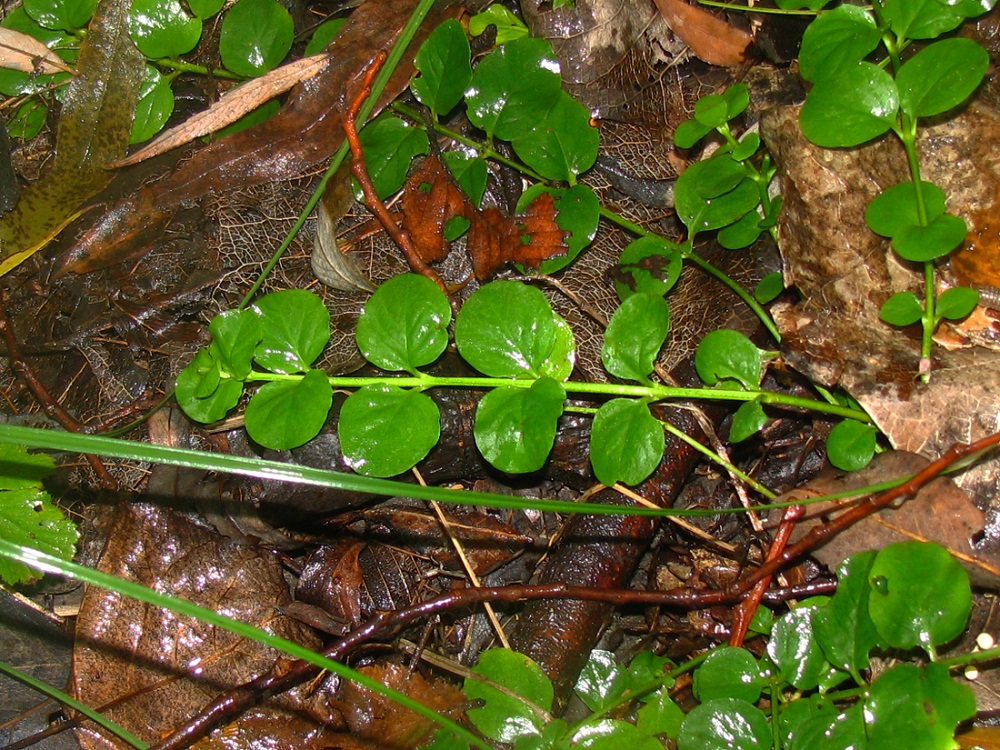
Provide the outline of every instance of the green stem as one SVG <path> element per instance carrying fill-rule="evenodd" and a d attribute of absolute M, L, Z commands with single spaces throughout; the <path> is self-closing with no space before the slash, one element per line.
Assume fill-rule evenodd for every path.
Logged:
<path fill-rule="evenodd" d="M 984 662 L 993 661 L 1000 659 L 1000 646 L 994 648 L 980 651 L 976 651 L 951 657 L 944 659 L 940 659 L 936 662 L 949 668 L 963 667 Z"/>
<path fill-rule="evenodd" d="M 807 16 L 814 17 L 820 14 L 817 11 L 784 9 L 763 7 L 751 7 L 743 5 L 721 2 L 717 0 L 698 0 L 699 5 L 717 8 L 729 11 L 738 12 L 762 14 L 768 14 L 788 16 Z"/>
<path fill-rule="evenodd" d="M 689 435 L 672 424 L 660 419 L 661 426 L 669 433 L 704 455 L 709 459 L 742 481 L 753 490 L 769 500 L 775 499 L 777 495 L 717 453 L 693 438 Z"/>
<path fill-rule="evenodd" d="M 182 60 L 171 58 L 163 58 L 152 61 L 157 65 L 163 67 L 172 69 L 179 72 L 187 72 L 207 76 L 232 80 L 243 81 L 247 79 L 244 77 L 224 69 L 217 69 L 211 70 L 204 66 L 191 63 Z"/>
<path fill-rule="evenodd" d="M 691 388 L 660 385 L 636 385 L 569 381 L 560 383 L 568 393 L 639 398 L 654 401 L 689 399 L 722 400 L 744 402 L 758 399 L 765 404 L 810 410 L 865 422 L 871 421 L 866 413 L 849 407 L 801 397 L 767 391 L 754 390 L 742 391 L 707 388 Z M 452 377 L 443 377 L 420 374 L 419 376 L 387 377 L 353 377 L 331 376 L 327 380 L 333 388 L 359 388 L 372 385 L 391 385 L 401 388 L 426 389 L 440 387 L 476 389 L 488 389 L 500 387 L 531 388 L 537 379 L 529 378 Z M 299 381 L 304 375 L 253 371 L 246 378 L 246 382 Z"/>
<path fill-rule="evenodd" d="M 243 310 L 253 299 L 306 222 L 323 195 L 327 184 L 340 167 L 349 152 L 349 146 L 345 139 L 336 153 L 313 193 L 275 252 L 239 305 L 237 309 Z M 362 104 L 357 117 L 358 122 L 363 123 L 367 121 L 386 86 L 390 77 L 397 67 L 412 39 L 434 4 L 434 0 L 421 0 L 401 32 L 373 83 L 370 94 Z"/>

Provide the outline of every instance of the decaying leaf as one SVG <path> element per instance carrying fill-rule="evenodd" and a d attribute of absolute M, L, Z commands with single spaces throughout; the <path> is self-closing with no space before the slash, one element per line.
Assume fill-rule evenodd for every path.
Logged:
<path fill-rule="evenodd" d="M 902 540 L 934 541 L 947 549 L 968 569 L 974 585 L 994 589 L 1000 586 L 1000 551 L 987 548 L 979 549 L 973 540 L 983 531 L 985 514 L 975 506 L 968 494 L 949 479 L 941 477 L 928 484 L 916 495 L 895 508 L 890 507 L 868 517 L 839 533 L 811 554 L 833 570 L 850 555 L 864 550 L 877 549 Z M 779 501 L 792 501 L 858 489 L 866 486 L 915 474 L 929 463 L 927 459 L 912 453 L 895 451 L 879 454 L 865 470 L 848 474 L 830 471 L 803 486 L 781 496 Z M 839 500 L 806 505 L 806 515 L 796 526 L 793 541 L 851 504 L 852 500 Z"/>
<path fill-rule="evenodd" d="M 109 165 L 115 168 L 136 164 L 173 149 L 187 144 L 197 138 L 217 132 L 273 98 L 287 91 L 298 83 L 320 72 L 328 60 L 328 54 L 319 54 L 283 65 L 260 77 L 252 79 L 227 92 L 207 110 L 194 114 L 184 122 L 164 132 L 148 144 L 134 153 Z"/>
<path fill-rule="evenodd" d="M 128 15 L 131 4 L 128 0 L 102 0 L 98 6 L 77 60 L 77 75 L 68 85 L 57 129 L 56 156 L 52 167 L 43 178 L 24 191 L 14 209 L 0 218 L 0 274 L 8 272 L 46 244 L 80 213 L 85 202 L 107 185 L 111 178 L 105 166 L 125 153 L 144 69 L 144 60 L 129 38 Z"/>
<path fill-rule="evenodd" d="M 746 49 L 752 40 L 751 36 L 746 32 L 736 28 L 701 8 L 689 5 L 683 0 L 655 0 L 655 4 L 673 32 L 690 47 L 695 56 L 708 64 L 729 67 L 738 66 L 744 62 Z"/>
<path fill-rule="evenodd" d="M 51 74 L 59 72 L 72 72 L 71 68 L 54 52 L 50 50 L 40 41 L 24 33 L 4 27 L 0 27 L 0 66 L 28 73 L 45 74 Z"/>
<path fill-rule="evenodd" d="M 339 247 L 337 240 L 337 219 L 343 215 L 353 200 L 350 180 L 335 178 L 328 186 L 323 198 L 317 208 L 316 232 L 310 259 L 312 271 L 321 282 L 333 288 L 343 291 L 360 291 L 371 292 L 375 291 L 375 285 L 357 266 L 349 255 Z"/>
<path fill-rule="evenodd" d="M 489 208 L 477 213 L 469 230 L 467 248 L 473 262 L 474 274 L 478 280 L 486 280 L 499 268 L 507 263 L 520 263 L 529 268 L 536 268 L 543 260 L 566 253 L 564 241 L 565 232 L 556 224 L 554 199 L 550 193 L 543 193 L 531 202 L 524 213 L 516 216 L 507 216 L 497 208 Z"/>
<path fill-rule="evenodd" d="M 448 221 L 456 217 L 463 217 L 471 221 L 475 210 L 461 190 L 452 179 L 446 168 L 437 156 L 428 156 L 409 177 L 402 196 L 403 227 L 408 232 L 417 252 L 426 263 L 434 263 L 443 259 L 449 252 L 450 244 L 444 236 L 443 229 Z"/>

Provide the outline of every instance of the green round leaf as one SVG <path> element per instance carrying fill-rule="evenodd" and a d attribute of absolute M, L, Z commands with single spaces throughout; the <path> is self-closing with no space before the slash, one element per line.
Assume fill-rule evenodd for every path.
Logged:
<path fill-rule="evenodd" d="M 662 296 L 642 293 L 632 295 L 624 300 L 613 315 L 606 330 L 601 352 L 602 361 L 606 370 L 615 377 L 643 382 L 647 381 L 669 329 L 668 305 Z"/>
<path fill-rule="evenodd" d="M 465 678 L 463 690 L 470 701 L 482 701 L 485 705 L 467 710 L 466 714 L 474 726 L 488 738 L 501 742 L 512 743 L 519 739 L 542 734 L 544 720 L 535 707 L 547 712 L 552 710 L 554 692 L 550 681 L 535 662 L 523 654 L 507 649 L 494 649 L 481 653 L 478 664 L 471 670 L 489 681 Z M 494 685 L 508 689 L 500 692 Z"/>
<path fill-rule="evenodd" d="M 541 375 L 541 368 L 556 344 L 557 326 L 551 306 L 542 291 L 514 281 L 495 281 L 481 287 L 465 302 L 456 319 L 455 340 L 460 354 L 472 367 L 492 377 L 537 377 Z"/>
<path fill-rule="evenodd" d="M 60 28 L 48 28 L 40 24 L 26 12 L 23 4 L 9 10 L 0 22 L 0 26 L 20 32 L 39 40 L 50 49 L 58 51 L 62 56 L 69 52 L 71 48 L 78 47 L 80 41 Z M 74 9 L 81 8 L 81 13 L 88 10 L 91 16 L 96 3 L 88 1 L 80 3 L 75 2 L 70 4 Z M 46 4 L 46 8 L 53 9 L 53 4 Z M 33 7 L 39 8 L 36 2 Z M 29 2 L 29 6 L 34 5 Z"/>
<path fill-rule="evenodd" d="M 883 0 L 883 16 L 890 28 L 898 37 L 912 39 L 932 39 L 956 28 L 965 19 L 965 14 L 956 7 L 949 6 L 939 0 Z"/>
<path fill-rule="evenodd" d="M 314 31 L 310 40 L 305 49 L 304 54 L 306 57 L 321 53 L 332 40 L 336 37 L 348 20 L 345 18 L 334 18 L 326 21 L 319 25 Z"/>
<path fill-rule="evenodd" d="M 657 735 L 662 734 L 672 739 L 676 739 L 685 714 L 677 704 L 671 699 L 668 688 L 663 688 L 655 693 L 638 711 L 636 725 L 637 729 L 647 735 Z"/>
<path fill-rule="evenodd" d="M 698 121 L 693 118 L 680 123 L 674 132 L 674 144 L 679 148 L 684 149 L 688 149 L 692 147 L 708 134 L 713 128 Z"/>
<path fill-rule="evenodd" d="M 141 86 L 130 136 L 130 144 L 140 143 L 151 138 L 162 130 L 173 111 L 174 105 L 174 95 L 168 80 L 163 77 L 156 68 L 146 65 L 146 78 Z"/>
<path fill-rule="evenodd" d="M 731 157 L 736 161 L 744 161 L 752 157 L 760 147 L 761 141 L 759 134 L 755 132 L 746 132 L 736 147 L 731 153 Z"/>
<path fill-rule="evenodd" d="M 740 442 L 755 435 L 766 425 L 768 418 L 759 401 L 755 399 L 742 404 L 734 414 L 729 434 L 729 440 L 735 443 Z"/>
<path fill-rule="evenodd" d="M 48 114 L 48 109 L 44 103 L 37 99 L 29 99 L 19 106 L 7 124 L 8 133 L 11 137 L 26 140 L 34 138 L 44 127 Z"/>
<path fill-rule="evenodd" d="M 460 188 L 469 196 L 476 207 L 480 206 L 487 185 L 488 171 L 486 161 L 481 157 L 474 157 L 459 151 L 448 151 L 443 154 L 443 160 Z"/>
<path fill-rule="evenodd" d="M 476 411 L 474 434 L 477 447 L 489 463 L 501 471 L 509 473 L 526 473 L 535 471 L 542 467 L 553 445 L 558 420 L 563 411 L 565 392 L 561 384 L 551 378 L 544 377 L 538 380 L 528 389 L 512 387 L 500 387 L 486 393 L 480 401 Z"/>
<path fill-rule="evenodd" d="M 440 435 L 440 413 L 436 404 L 426 394 L 389 385 L 371 385 L 360 389 L 349 397 L 341 407 L 338 424 L 338 432 L 344 457 L 354 471 L 368 476 L 385 477 L 395 476 L 412 468 L 436 445 Z"/>
<path fill-rule="evenodd" d="M 887 546 L 878 553 L 869 573 L 869 579 L 872 589 L 869 600 L 870 615 L 881 637 L 889 646 L 906 650 L 920 645 L 933 656 L 937 646 L 948 642 L 962 633 L 968 620 L 971 604 L 969 576 L 963 567 L 942 546 L 929 542 L 906 541 Z"/>
<path fill-rule="evenodd" d="M 636 293 L 645 293 L 663 296 L 675 285 L 681 274 L 683 259 L 676 245 L 657 235 L 649 235 L 631 242 L 622 252 L 618 262 L 612 271 L 616 293 L 621 301 Z"/>
<path fill-rule="evenodd" d="M 727 249 L 741 249 L 753 244 L 764 230 L 762 226 L 763 218 L 754 210 L 750 210 L 747 214 L 734 223 L 722 229 L 718 235 L 718 242 Z"/>
<path fill-rule="evenodd" d="M 879 136 L 894 126 L 899 103 L 895 82 L 886 71 L 871 63 L 861 62 L 855 66 L 845 68 L 834 78 L 822 78 L 812 87 L 800 112 L 800 125 L 807 138 L 816 145 L 828 148 L 857 146 Z"/>
<path fill-rule="evenodd" d="M 250 374 L 253 355 L 262 335 L 260 317 L 252 310 L 229 310 L 218 315 L 214 318 L 209 327 L 212 338 L 211 352 L 215 360 L 219 362 L 220 368 L 235 379 L 243 380 Z"/>
<path fill-rule="evenodd" d="M 590 112 L 565 92 L 560 92 L 560 96 L 553 107 L 546 113 L 543 119 L 533 124 L 530 131 L 512 140 L 512 146 L 517 154 L 526 165 L 548 179 L 572 182 L 576 176 L 591 168 L 597 157 L 599 141 L 599 132 L 591 123 Z"/>
<path fill-rule="evenodd" d="M 508 9 L 499 3 L 493 3 L 481 12 L 473 16 L 469 21 L 469 31 L 472 36 L 479 36 L 491 25 L 497 28 L 496 44 L 503 45 L 512 40 L 528 36 L 530 32 L 526 25 Z"/>
<path fill-rule="evenodd" d="M 645 480 L 658 466 L 663 457 L 665 442 L 662 425 L 652 416 L 647 405 L 641 401 L 622 398 L 609 401 L 601 406 L 594 418 L 591 433 L 590 460 L 598 481 L 609 487 L 619 482 L 634 486 Z"/>
<path fill-rule="evenodd" d="M 933 663 L 921 668 L 909 663 L 899 663 L 879 676 L 871 686 L 868 699 L 863 703 L 867 721 L 868 747 L 892 750 L 939 750 L 957 747 L 953 737 L 958 724 L 974 715 L 976 710 L 974 694 L 968 686 L 958 684 L 950 677 L 947 667 Z"/>
<path fill-rule="evenodd" d="M 364 357 L 381 369 L 389 371 L 405 370 L 411 372 L 436 360 L 444 351 L 448 343 L 448 327 L 451 321 L 451 308 L 448 299 L 436 284 L 426 277 L 416 274 L 403 274 L 390 279 L 379 287 L 366 304 L 357 324 L 356 333 L 357 345 Z"/>
<path fill-rule="evenodd" d="M 782 678 L 798 689 L 809 690 L 818 686 L 830 667 L 813 632 L 813 616 L 820 608 L 814 605 L 804 605 L 790 611 L 785 614 L 774 623 L 767 649 L 768 655 L 777 667 Z"/>
<path fill-rule="evenodd" d="M 573 262 L 583 249 L 590 245 L 596 235 L 600 217 L 600 202 L 592 188 L 583 184 L 577 184 L 565 190 L 554 190 L 556 211 L 556 223 L 561 229 L 570 233 L 566 240 L 567 254 L 542 261 L 538 269 L 541 274 L 551 274 Z"/>
<path fill-rule="evenodd" d="M 827 452 L 830 462 L 836 467 L 845 471 L 857 471 L 868 465 L 874 455 L 878 431 L 875 426 L 851 419 L 845 419 L 834 426 L 827 438 Z"/>
<path fill-rule="evenodd" d="M 622 720 L 605 718 L 582 727 L 575 733 L 572 747 L 582 750 L 620 750 L 625 747 L 631 750 L 662 750 L 663 744 L 655 738 L 640 732 L 635 725 Z"/>
<path fill-rule="evenodd" d="M 219 41 L 219 51 L 223 65 L 232 72 L 249 77 L 262 75 L 279 65 L 290 51 L 294 36 L 294 24 L 288 11 L 276 0 L 238 0 L 226 13 L 222 22 Z"/>
<path fill-rule="evenodd" d="M 225 4 L 225 0 L 186 0 L 187 6 L 194 15 L 201 19 L 206 19 L 212 17 L 222 10 Z"/>
<path fill-rule="evenodd" d="M 554 347 L 540 367 L 540 371 L 543 376 L 549 377 L 561 382 L 568 380 L 576 364 L 576 343 L 572 328 L 567 321 L 557 314 L 553 314 L 556 330 L 556 338 Z"/>
<path fill-rule="evenodd" d="M 772 746 L 771 725 L 766 715 L 755 706 L 739 698 L 723 698 L 702 703 L 691 710 L 685 718 L 680 727 L 677 744 L 679 750 L 769 750 Z"/>
<path fill-rule="evenodd" d="M 954 287 L 944 291 L 936 300 L 936 311 L 938 316 L 950 320 L 959 320 L 970 314 L 979 302 L 979 292 L 974 289 L 963 287 Z"/>
<path fill-rule="evenodd" d="M 202 31 L 202 24 L 201 20 L 188 14 L 178 0 L 134 0 L 129 17 L 129 25 L 130 35 L 137 48 L 148 58 L 154 59 L 177 57 L 191 51 L 198 44 Z"/>
<path fill-rule="evenodd" d="M 877 552 L 867 551 L 851 555 L 837 570 L 838 586 L 836 592 L 827 605 L 816 610 L 812 618 L 814 635 L 827 660 L 836 667 L 857 676 L 869 666 L 869 652 L 879 644 L 878 633 L 870 616 L 868 606 L 870 591 L 868 575 Z"/>
<path fill-rule="evenodd" d="M 894 251 L 906 260 L 917 262 L 925 262 L 946 256 L 963 242 L 967 233 L 966 223 L 960 217 L 945 213 L 935 218 L 926 226 L 912 225 L 904 228 L 892 238 L 892 246 Z"/>
<path fill-rule="evenodd" d="M 698 345 L 695 356 L 695 367 L 699 376 L 707 385 L 712 386 L 722 381 L 736 380 L 746 389 L 755 389 L 759 387 L 763 374 L 764 352 L 757 347 L 744 335 L 736 331 L 728 329 L 721 329 L 708 333 Z"/>
<path fill-rule="evenodd" d="M 713 650 L 694 674 L 693 689 L 695 697 L 702 703 L 721 698 L 737 698 L 754 704 L 760 697 L 764 681 L 757 659 L 743 648 L 722 646 Z"/>
<path fill-rule="evenodd" d="M 558 61 L 549 43 L 542 39 L 526 37 L 512 40 L 488 55 L 476 66 L 466 96 L 469 118 L 472 123 L 486 132 L 488 136 L 511 141 L 528 133 L 536 123 L 540 122 L 561 97 L 561 79 Z"/>
<path fill-rule="evenodd" d="M 411 161 L 415 156 L 428 153 L 429 141 L 425 131 L 406 122 L 388 112 L 383 112 L 360 131 L 359 136 L 365 155 L 366 166 L 376 192 L 381 199 L 385 199 L 400 190 L 404 184 Z"/>
<path fill-rule="evenodd" d="M 255 350 L 254 357 L 258 364 L 273 372 L 287 374 L 305 372 L 318 357 L 330 338 L 330 323 L 329 312 L 318 296 L 309 291 L 292 289 L 266 294 L 252 307 L 260 317 L 262 338 Z"/>
<path fill-rule="evenodd" d="M 582 669 L 574 690 L 591 712 L 598 712 L 613 707 L 619 702 L 624 691 L 628 689 L 628 672 L 619 666 L 612 652 L 595 648 L 590 654 L 587 662 Z"/>
<path fill-rule="evenodd" d="M 189 365 L 178 374 L 175 387 L 175 398 L 182 409 L 191 419 L 203 423 L 212 423 L 224 418 L 230 410 L 238 403 L 243 391 L 243 382 L 239 380 L 221 378 L 218 363 L 206 349 L 201 349 Z"/>
<path fill-rule="evenodd" d="M 94 13 L 98 0 L 27 0 L 23 5 L 25 12 L 40 25 L 45 28 L 72 31 L 85 27 Z"/>
<path fill-rule="evenodd" d="M 318 370 L 309 370 L 300 381 L 275 381 L 264 384 L 254 395 L 246 407 L 245 422 L 248 435 L 261 446 L 277 450 L 286 450 L 303 445 L 317 435 L 323 427 L 332 403 L 332 389 L 325 374 Z"/>
<path fill-rule="evenodd" d="M 754 298 L 761 304 L 766 304 L 772 301 L 780 295 L 784 289 L 784 280 L 783 275 L 779 272 L 775 272 L 767 275 L 759 282 L 754 292 Z"/>
<path fill-rule="evenodd" d="M 799 58 L 799 73 L 805 80 L 814 82 L 827 78 L 836 78 L 842 70 L 851 68 L 861 61 L 878 46 L 881 40 L 881 34 L 874 18 L 868 10 L 852 5 L 842 5 L 817 17 L 807 28 L 803 35 Z"/>
<path fill-rule="evenodd" d="M 420 75 L 411 81 L 410 88 L 418 100 L 432 111 L 435 117 L 446 114 L 461 101 L 472 76 L 470 44 L 461 25 L 456 19 L 449 19 L 434 29 L 415 55 L 414 66 Z"/>
<path fill-rule="evenodd" d="M 989 64 L 989 55 L 983 47 L 970 39 L 952 38 L 937 41 L 921 50 L 902 65 L 896 76 L 896 83 L 899 93 L 901 110 L 914 117 L 931 117 L 952 109 L 965 101 L 980 84 Z"/>
<path fill-rule="evenodd" d="M 788 750 L 814 750 L 818 748 L 825 750 L 854 750 L 858 748 L 870 747 L 866 734 L 863 706 L 859 702 L 844 711 L 839 711 L 833 703 L 827 703 L 822 711 L 807 717 L 795 727 L 791 734 Z"/>
<path fill-rule="evenodd" d="M 884 190 L 870 202 L 866 210 L 865 219 L 870 229 L 877 234 L 887 237 L 895 237 L 908 227 L 920 225 L 916 191 L 911 180 L 893 186 Z M 945 196 L 942 190 L 933 183 L 926 181 L 921 181 L 922 193 L 928 219 L 933 219 L 945 213 Z"/>
<path fill-rule="evenodd" d="M 678 178 L 675 185 L 675 209 L 678 216 L 692 234 L 720 228 L 739 220 L 759 204 L 759 194 L 756 184 L 747 175 L 746 168 L 724 153 L 709 159 L 691 164 Z"/>
<path fill-rule="evenodd" d="M 905 326 L 913 324 L 922 318 L 924 311 L 923 305 L 913 292 L 898 292 L 891 297 L 881 306 L 879 315 L 880 319 L 891 325 L 900 326 Z"/>
<path fill-rule="evenodd" d="M 695 103 L 694 110 L 694 119 L 704 126 L 710 129 L 716 129 L 727 121 L 727 108 L 725 102 L 719 94 L 703 96 Z"/>

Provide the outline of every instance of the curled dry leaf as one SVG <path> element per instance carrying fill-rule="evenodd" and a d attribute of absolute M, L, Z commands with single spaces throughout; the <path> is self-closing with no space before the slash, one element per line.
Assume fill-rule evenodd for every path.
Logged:
<path fill-rule="evenodd" d="M 328 60 L 328 55 L 324 53 L 292 62 L 275 69 L 263 76 L 251 80 L 227 92 L 214 104 L 206 110 L 193 115 L 181 124 L 166 131 L 138 151 L 109 165 L 114 168 L 136 164 L 191 142 L 197 138 L 214 133 L 231 124 L 271 99 L 287 91 L 300 82 L 317 74 Z"/>
<path fill-rule="evenodd" d="M 344 214 L 353 201 L 350 179 L 339 179 L 339 174 L 329 184 L 322 200 L 317 208 L 316 233 L 310 258 L 312 271 L 321 282 L 335 289 L 351 292 L 357 291 L 374 292 L 376 287 L 372 282 L 357 266 L 351 256 L 340 247 L 337 240 L 337 222 Z"/>
<path fill-rule="evenodd" d="M 683 0 L 655 0 L 656 6 L 674 33 L 688 45 L 695 56 L 708 64 L 729 67 L 737 66 L 745 62 L 745 52 L 753 38 L 748 33 L 730 25 L 723 20 L 703 9 L 689 5 Z"/>
<path fill-rule="evenodd" d="M 59 72 L 72 72 L 71 68 L 54 52 L 50 50 L 40 41 L 24 33 L 0 26 L 0 66 L 28 73 L 41 74 L 51 74 Z"/>

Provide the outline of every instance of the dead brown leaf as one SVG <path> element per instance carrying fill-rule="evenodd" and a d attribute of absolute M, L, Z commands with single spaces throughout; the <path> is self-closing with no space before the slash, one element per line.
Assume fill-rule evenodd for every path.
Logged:
<path fill-rule="evenodd" d="M 477 213 L 472 221 L 467 240 L 467 247 L 473 263 L 474 276 L 481 281 L 488 279 L 499 268 L 508 263 L 520 263 L 530 269 L 536 268 L 543 260 L 563 254 L 568 250 L 564 242 L 565 232 L 556 224 L 554 199 L 550 193 L 541 193 L 528 207 L 524 213 L 512 217 L 506 216 L 499 208 L 489 208 Z"/>
<path fill-rule="evenodd" d="M 655 4 L 673 32 L 687 44 L 696 57 L 709 64 L 727 67 L 735 67 L 745 62 L 745 52 L 753 38 L 748 33 L 730 25 L 723 20 L 703 9 L 689 5 L 683 0 L 655 0 Z"/>
<path fill-rule="evenodd" d="M 437 156 L 433 155 L 424 159 L 423 164 L 409 176 L 402 196 L 403 228 L 408 232 L 417 252 L 426 263 L 435 263 L 445 258 L 452 244 L 445 239 L 443 230 L 447 222 L 458 216 L 471 220 L 475 211 L 461 189 L 456 185 L 446 167 Z"/>
<path fill-rule="evenodd" d="M 0 66 L 28 73 L 41 74 L 51 74 L 59 72 L 73 72 L 71 68 L 54 52 L 50 50 L 40 41 L 24 33 L 4 27 L 0 27 Z"/>

